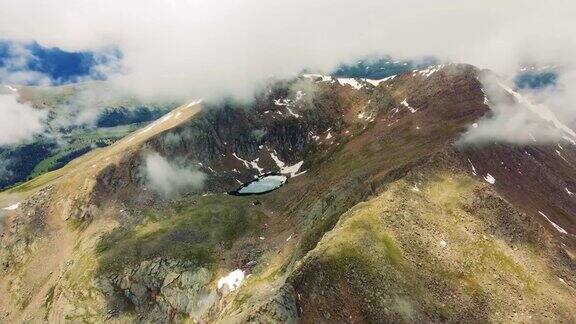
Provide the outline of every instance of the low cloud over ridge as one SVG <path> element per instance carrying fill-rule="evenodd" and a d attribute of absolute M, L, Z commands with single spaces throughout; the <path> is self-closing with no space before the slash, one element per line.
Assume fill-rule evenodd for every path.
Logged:
<path fill-rule="evenodd" d="M 4 3 L 0 14 L 0 34 L 8 39 L 22 41 L 37 41 L 42 45 L 77 51 L 91 50 L 96 51 L 111 47 L 118 48 L 122 55 L 121 65 L 97 67 L 120 91 L 147 100 L 153 99 L 186 100 L 193 98 L 218 98 L 224 95 L 231 95 L 237 98 L 250 98 L 256 89 L 272 76 L 276 78 L 290 77 L 306 68 L 328 71 L 338 64 L 371 54 L 390 54 L 398 59 L 432 55 L 443 60 L 470 63 L 482 68 L 488 68 L 511 80 L 520 66 L 554 64 L 562 67 L 558 83 L 559 91 L 541 95 L 540 102 L 546 105 L 568 124 L 576 121 L 576 112 L 573 108 L 576 85 L 576 19 L 576 2 L 567 0 L 537 1 L 514 0 L 506 1 L 415 0 L 361 1 L 321 0 L 312 2 L 302 0 L 280 1 L 258 0 L 173 1 L 169 0 L 145 1 L 115 1 L 63 0 L 55 3 L 38 0 L 24 0 Z"/>
<path fill-rule="evenodd" d="M 30 138 L 34 135 L 44 131 L 44 121 L 47 116 L 47 112 L 32 108 L 29 104 L 18 102 L 16 96 L 12 94 L 0 94 L 0 146 L 15 144 L 21 142 Z"/>
<path fill-rule="evenodd" d="M 340 62 L 374 53 L 389 53 L 398 57 L 411 57 L 430 55 L 493 69 L 502 73 L 514 70 L 523 62 L 551 62 L 566 64 L 575 61 L 575 41 L 574 37 L 576 6 L 575 2 L 560 0 L 545 2 L 512 0 L 508 1 L 405 0 L 381 1 L 368 0 L 352 2 L 336 0 L 305 1 L 301 0 L 283 1 L 254 0 L 241 2 L 234 0 L 196 1 L 112 1 L 64 0 L 56 3 L 37 0 L 23 0 L 4 3 L 0 16 L 0 34 L 14 40 L 35 40 L 46 46 L 55 46 L 70 50 L 97 50 L 110 46 L 117 46 L 123 54 L 123 73 L 112 75 L 112 81 L 142 96 L 161 96 L 184 99 L 223 95 L 249 96 L 258 85 L 272 75 L 279 77 L 291 76 L 304 68 L 330 69 Z"/>
<path fill-rule="evenodd" d="M 161 156 L 160 154 L 153 152 L 145 156 L 144 163 L 144 172 L 145 176 L 148 181 L 148 186 L 152 189 L 166 197 L 170 197 L 181 193 L 199 190 L 203 187 L 206 176 L 200 171 L 190 168 L 185 165 L 180 165 Z"/>

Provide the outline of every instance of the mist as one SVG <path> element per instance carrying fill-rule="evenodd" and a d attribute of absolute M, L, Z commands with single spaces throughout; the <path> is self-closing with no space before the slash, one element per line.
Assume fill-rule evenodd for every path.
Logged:
<path fill-rule="evenodd" d="M 561 86 L 551 86 L 540 89 L 516 90 L 503 79 L 492 73 L 484 73 L 480 78 L 485 96 L 485 102 L 490 108 L 490 113 L 472 125 L 466 133 L 458 140 L 460 145 L 472 144 L 476 145 L 490 144 L 496 142 L 515 144 L 536 144 L 557 143 L 563 139 L 575 144 L 576 134 L 569 125 L 573 125 L 576 114 L 572 105 L 564 105 L 573 102 L 572 93 L 566 93 L 566 89 Z"/>
<path fill-rule="evenodd" d="M 541 65 L 553 64 L 561 67 L 560 85 L 566 95 L 540 99 L 548 104 L 554 102 L 553 110 L 564 107 L 562 117 L 574 121 L 576 114 L 571 108 L 576 80 L 570 71 L 576 66 L 576 19 L 576 3 L 568 0 L 538 1 L 511 0 L 507 1 L 412 0 L 362 1 L 321 0 L 312 2 L 300 0 L 282 1 L 255 0 L 251 1 L 224 0 L 207 1 L 115 1 L 61 0 L 57 4 L 38 0 L 24 0 L 4 3 L 0 16 L 0 34 L 9 39 L 21 41 L 36 41 L 45 46 L 53 46 L 72 51 L 90 50 L 98 52 L 111 47 L 117 48 L 122 54 L 122 61 L 99 65 L 96 70 L 106 75 L 114 88 L 144 100 L 165 100 L 182 101 L 200 98 L 207 100 L 229 96 L 247 100 L 270 78 L 280 79 L 294 76 L 303 70 L 326 72 L 341 63 L 372 55 L 388 54 L 399 59 L 408 59 L 431 55 L 443 61 L 470 63 L 482 68 L 488 68 L 511 80 L 520 67 L 526 64 Z"/>
<path fill-rule="evenodd" d="M 36 71 L 32 71 L 27 68 L 28 64 L 36 59 L 37 59 L 23 44 L 17 43 L 10 43 L 7 49 L 6 57 L 1 61 L 2 65 L 0 68 L 0 83 L 7 85 L 15 84 L 20 85 L 27 84 L 42 85 L 46 86 L 52 84 L 50 77 L 42 73 Z"/>
<path fill-rule="evenodd" d="M 33 135 L 42 133 L 44 130 L 44 121 L 47 116 L 47 112 L 41 110 L 35 109 L 28 104 L 18 102 L 15 94 L 0 94 L 0 123 L 0 146 L 15 144 L 30 139 Z"/>
<path fill-rule="evenodd" d="M 102 113 L 107 109 L 117 107 L 121 107 L 129 109 L 139 106 L 143 106 L 152 108 L 162 106 L 166 104 L 161 102 L 140 102 L 137 98 L 128 96 L 125 92 L 123 92 L 106 82 L 96 81 L 76 85 L 74 91 L 67 99 L 65 103 L 56 105 L 57 110 L 60 112 L 51 123 L 53 127 L 85 126 L 90 127 L 96 126 L 98 120 Z"/>
<path fill-rule="evenodd" d="M 503 72 L 513 71 L 524 62 L 554 62 L 561 64 L 574 61 L 575 4 L 570 1 L 557 0 L 552 2 L 498 1 L 467 2 L 451 0 L 363 1 L 272 1 L 259 0 L 243 2 L 233 0 L 199 1 L 113 1 L 63 0 L 56 4 L 38 0 L 25 0 L 4 4 L 0 16 L 0 34 L 10 39 L 26 41 L 35 40 L 46 46 L 55 46 L 68 50 L 98 50 L 115 45 L 123 54 L 121 73 L 115 68 L 109 78 L 119 86 L 143 96 L 162 96 L 181 99 L 227 95 L 248 96 L 271 75 L 280 78 L 292 76 L 306 67 L 326 71 L 340 63 L 373 53 L 385 53 L 404 58 L 430 55 L 458 62 L 466 62 Z M 33 15 L 35 20 L 25 19 Z"/>
<path fill-rule="evenodd" d="M 189 167 L 184 164 L 179 164 L 173 161 L 170 161 L 155 152 L 146 154 L 144 161 L 144 171 L 145 177 L 148 181 L 148 187 L 157 192 L 165 197 L 172 197 L 186 192 L 197 191 L 202 189 L 206 177 L 204 173 Z"/>

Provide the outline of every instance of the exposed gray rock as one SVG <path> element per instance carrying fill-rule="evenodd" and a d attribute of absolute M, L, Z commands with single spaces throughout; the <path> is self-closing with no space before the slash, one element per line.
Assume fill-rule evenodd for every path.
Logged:
<path fill-rule="evenodd" d="M 50 200 L 51 194 L 53 190 L 53 186 L 47 186 L 20 203 L 18 209 L 12 212 L 17 214 L 9 223 L 9 227 L 3 230 L 11 235 L 3 235 L 0 239 L 0 260 L 1 270 L 8 271 L 15 266 L 26 262 L 30 251 L 34 250 L 36 241 L 43 236 L 46 224 L 47 205 Z"/>
<path fill-rule="evenodd" d="M 298 318 L 297 309 L 295 296 L 295 292 L 292 286 L 288 284 L 281 287 L 277 294 L 268 302 L 254 310 L 250 311 L 246 317 L 241 320 L 242 322 L 257 323 L 298 323 Z"/>
<path fill-rule="evenodd" d="M 212 274 L 208 269 L 195 266 L 193 262 L 169 260 L 162 258 L 144 261 L 136 267 L 126 269 L 120 274 L 100 278 L 97 282 L 101 291 L 112 301 L 119 298 L 126 298 L 133 306 L 138 314 L 143 314 L 142 322 L 166 322 L 177 316 L 187 315 L 200 319 L 204 313 L 210 309 L 217 299 L 215 293 L 210 291 L 207 285 L 211 281 Z"/>

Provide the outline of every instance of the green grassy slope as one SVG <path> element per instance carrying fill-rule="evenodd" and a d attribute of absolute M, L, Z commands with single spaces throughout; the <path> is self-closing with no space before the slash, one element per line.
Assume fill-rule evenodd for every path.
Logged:
<path fill-rule="evenodd" d="M 440 167 L 416 172 L 392 184 L 379 196 L 355 207 L 340 218 L 336 227 L 324 236 L 316 248 L 307 255 L 290 280 L 299 297 L 298 304 L 303 322 L 311 323 L 346 322 L 411 322 L 434 321 L 513 322 L 546 321 L 550 318 L 571 322 L 576 319 L 571 307 L 576 301 L 575 291 L 563 282 L 573 279 L 570 260 L 554 245 L 553 237 L 536 221 L 514 210 L 485 183 L 480 183 L 458 169 Z"/>

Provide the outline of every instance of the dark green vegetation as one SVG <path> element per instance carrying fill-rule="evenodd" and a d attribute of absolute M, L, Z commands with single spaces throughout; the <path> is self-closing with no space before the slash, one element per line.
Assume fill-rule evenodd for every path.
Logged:
<path fill-rule="evenodd" d="M 96 122 L 96 126 L 100 128 L 106 128 L 124 125 L 145 123 L 157 119 L 166 113 L 169 107 L 155 108 L 157 107 L 146 107 L 143 106 L 129 109 L 124 107 L 107 108 L 100 114 Z"/>
<path fill-rule="evenodd" d="M 221 195 L 215 197 L 202 197 L 185 199 L 162 208 L 155 208 L 142 211 L 145 216 L 139 221 L 133 224 L 121 226 L 102 238 L 97 248 L 100 259 L 99 272 L 119 271 L 128 267 L 137 265 L 143 261 L 161 257 L 177 260 L 194 260 L 198 266 L 208 266 L 214 262 L 216 257 L 215 253 L 217 249 L 229 249 L 238 238 L 251 234 L 257 229 L 263 214 L 256 208 L 251 205 L 251 200 Z"/>
<path fill-rule="evenodd" d="M 141 124 L 130 125 L 106 128 L 77 128 L 70 131 L 65 134 L 59 134 L 60 138 L 56 140 L 46 136 L 38 136 L 29 144 L 22 144 L 17 146 L 0 148 L 0 159 L 4 167 L 4 171 L 3 175 L 0 179 L 0 188 L 4 188 L 16 185 L 24 181 L 30 180 L 46 172 L 58 169 L 62 167 L 72 160 L 98 147 L 108 146 L 117 140 L 122 138 L 127 134 L 139 128 Z"/>
<path fill-rule="evenodd" d="M 22 181 L 28 180 L 29 176 L 37 165 L 48 156 L 52 153 L 56 146 L 54 142 L 47 142 L 39 139 L 29 144 L 24 144 L 14 147 L 0 147 L 0 189 L 1 189 Z"/>
<path fill-rule="evenodd" d="M 122 138 L 129 133 L 134 131 L 144 125 L 138 124 L 106 128 L 82 129 L 77 129 L 64 136 L 64 139 L 67 144 L 58 146 L 55 149 L 50 155 L 38 163 L 28 177 L 30 179 L 34 178 L 46 172 L 61 168 L 72 160 L 98 147 L 105 147 Z"/>

